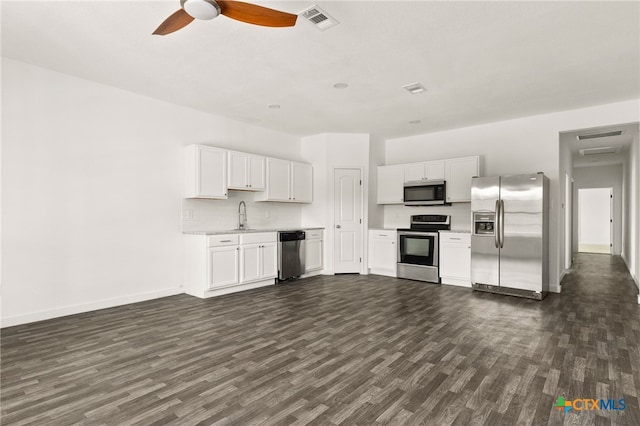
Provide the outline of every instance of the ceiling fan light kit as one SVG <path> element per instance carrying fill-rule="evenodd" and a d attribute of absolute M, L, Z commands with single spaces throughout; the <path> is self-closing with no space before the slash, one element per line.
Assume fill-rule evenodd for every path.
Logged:
<path fill-rule="evenodd" d="M 181 0 L 181 7 L 191 16 L 196 19 L 203 20 L 210 20 L 218 16 L 221 12 L 220 6 L 216 2 L 212 0 Z"/>
<path fill-rule="evenodd" d="M 255 25 L 269 27 L 291 27 L 295 25 L 298 16 L 290 13 L 275 10 L 249 3 L 239 1 L 221 0 L 180 0 L 181 9 L 175 12 L 164 21 L 153 33 L 155 35 L 166 35 L 174 32 L 184 27 L 190 23 L 195 19 L 204 20 L 211 20 L 219 15 L 223 15 L 235 20 Z"/>

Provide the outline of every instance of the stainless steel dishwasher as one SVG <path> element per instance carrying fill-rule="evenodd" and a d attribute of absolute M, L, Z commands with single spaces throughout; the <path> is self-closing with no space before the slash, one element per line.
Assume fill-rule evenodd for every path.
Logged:
<path fill-rule="evenodd" d="M 305 270 L 305 231 L 284 231 L 278 232 L 278 280 L 281 281 L 300 276 L 304 274 Z"/>

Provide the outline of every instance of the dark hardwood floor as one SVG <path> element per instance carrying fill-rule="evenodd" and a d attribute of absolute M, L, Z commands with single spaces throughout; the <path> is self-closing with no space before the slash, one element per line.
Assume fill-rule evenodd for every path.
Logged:
<path fill-rule="evenodd" d="M 578 255 L 575 271 L 564 279 L 562 295 L 551 294 L 541 302 L 476 292 L 467 289 L 373 276 L 346 275 L 322 277 L 205 300 L 182 295 L 31 324 L 2 329 L 1 404 L 2 424 L 67 425 L 237 424 L 354 425 L 398 424 L 417 425 L 640 425 L 640 314 L 635 287 L 620 258 L 601 255 Z M 560 395 L 568 400 L 579 398 L 625 399 L 625 411 L 560 411 L 552 407 Z"/>

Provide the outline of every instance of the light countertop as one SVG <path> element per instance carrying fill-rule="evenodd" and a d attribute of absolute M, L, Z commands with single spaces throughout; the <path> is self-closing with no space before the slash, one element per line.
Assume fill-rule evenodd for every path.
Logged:
<path fill-rule="evenodd" d="M 294 228 L 276 228 L 246 229 L 240 230 L 236 229 L 228 230 L 210 230 L 188 231 L 183 231 L 183 234 L 190 235 L 211 235 L 234 234 L 256 233 L 269 232 L 296 231 L 301 230 L 312 230 L 325 229 L 322 227 L 298 227 Z"/>

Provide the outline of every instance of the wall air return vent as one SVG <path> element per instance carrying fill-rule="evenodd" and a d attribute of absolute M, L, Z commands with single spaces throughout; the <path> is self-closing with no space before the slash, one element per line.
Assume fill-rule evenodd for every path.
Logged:
<path fill-rule="evenodd" d="M 318 6 L 316 5 L 302 11 L 300 14 L 302 16 L 310 22 L 317 28 L 323 31 L 334 26 L 338 24 L 337 20 L 328 14 Z"/>
<path fill-rule="evenodd" d="M 618 130 L 614 131 L 610 131 L 597 133 L 585 134 L 576 136 L 578 140 L 585 140 L 599 138 L 608 137 L 619 136 L 621 135 L 625 132 L 621 130 Z"/>
<path fill-rule="evenodd" d="M 581 156 L 603 155 L 604 154 L 618 154 L 621 150 L 622 146 L 614 147 L 608 146 L 610 147 L 602 147 L 594 148 L 580 149 L 579 152 Z"/>

